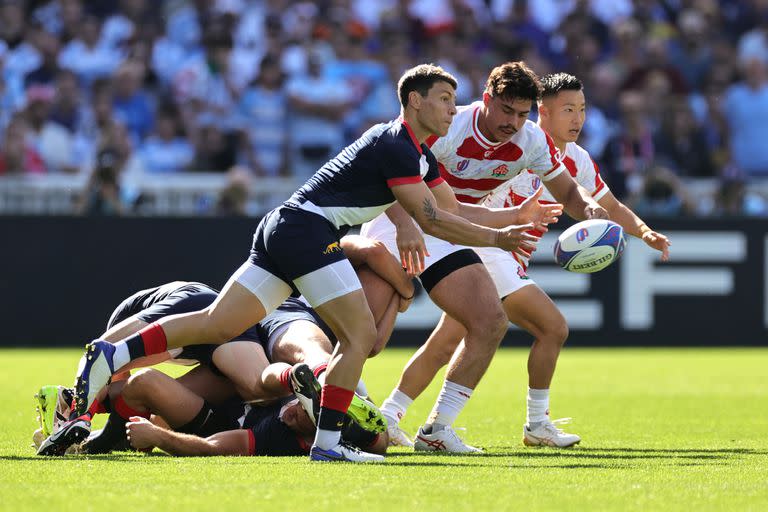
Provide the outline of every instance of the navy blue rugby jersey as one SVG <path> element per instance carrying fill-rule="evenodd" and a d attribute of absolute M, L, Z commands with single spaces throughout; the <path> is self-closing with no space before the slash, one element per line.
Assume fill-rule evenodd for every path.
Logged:
<path fill-rule="evenodd" d="M 340 231 L 373 219 L 396 201 L 390 187 L 423 181 L 431 188 L 443 182 L 438 169 L 437 160 L 425 144 L 419 144 L 410 126 L 402 118 L 388 122 L 375 125 L 323 166 L 284 204 L 313 212 L 326 218 Z"/>

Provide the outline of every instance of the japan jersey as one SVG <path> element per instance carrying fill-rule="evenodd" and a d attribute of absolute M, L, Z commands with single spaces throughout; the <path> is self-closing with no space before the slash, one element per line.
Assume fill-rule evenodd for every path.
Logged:
<path fill-rule="evenodd" d="M 387 123 L 375 125 L 328 162 L 307 181 L 285 204 L 289 206 L 316 213 L 326 218 L 341 232 L 352 226 L 371 220 L 391 206 L 396 200 L 390 189 L 395 186 L 423 181 L 431 188 L 443 182 L 438 170 L 437 160 L 425 144 L 419 143 L 409 125 L 402 118 Z"/>
<path fill-rule="evenodd" d="M 602 179 L 597 165 L 592 159 L 587 151 L 574 142 L 568 142 L 562 160 L 564 166 L 578 184 L 591 193 L 593 198 L 598 201 L 610 190 Z M 484 205 L 493 208 L 499 208 L 519 205 L 529 197 L 543 184 L 538 174 L 531 172 L 523 172 L 499 188 L 486 198 Z M 549 204 L 557 202 L 545 187 L 540 198 L 541 203 Z M 528 261 L 516 255 L 517 259 L 527 267 Z M 537 236 L 541 236 L 541 232 L 533 231 Z"/>
<path fill-rule="evenodd" d="M 551 138 L 535 123 L 528 120 L 519 131 L 506 142 L 494 143 L 488 140 L 480 131 L 477 123 L 483 102 L 479 101 L 466 106 L 460 106 L 447 134 L 442 138 L 431 137 L 427 142 L 438 161 L 441 176 L 450 185 L 459 201 L 475 204 L 479 203 L 491 192 L 520 173 L 529 170 L 545 181 L 552 179 L 564 171 L 560 161 L 561 155 Z"/>

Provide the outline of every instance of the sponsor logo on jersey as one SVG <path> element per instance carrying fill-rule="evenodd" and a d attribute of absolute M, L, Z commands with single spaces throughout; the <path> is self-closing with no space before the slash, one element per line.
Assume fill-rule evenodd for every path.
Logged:
<path fill-rule="evenodd" d="M 582 228 L 577 232 L 576 237 L 576 238 L 578 242 L 582 242 L 588 237 L 589 233 L 587 229 L 586 228 Z"/>
<path fill-rule="evenodd" d="M 332 243 L 327 245 L 327 247 L 323 250 L 322 254 L 324 255 L 328 255 L 333 253 L 342 251 L 339 242 L 334 242 Z"/>
<path fill-rule="evenodd" d="M 491 175 L 494 177 L 500 177 L 508 175 L 509 169 L 506 164 L 503 164 L 499 166 L 492 170 Z"/>
<path fill-rule="evenodd" d="M 539 176 L 538 175 L 534 175 L 532 179 L 532 190 L 535 191 L 541 186 L 541 180 Z"/>
<path fill-rule="evenodd" d="M 457 174 L 462 172 L 466 170 L 469 164 L 469 159 L 464 159 L 460 161 L 459 161 L 456 167 L 456 172 Z"/>

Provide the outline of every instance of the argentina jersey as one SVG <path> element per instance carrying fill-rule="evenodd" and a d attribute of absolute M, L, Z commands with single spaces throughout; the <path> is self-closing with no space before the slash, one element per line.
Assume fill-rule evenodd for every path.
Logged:
<path fill-rule="evenodd" d="M 410 127 L 404 120 L 399 119 L 386 123 L 375 125 L 354 142 L 329 161 L 314 175 L 286 202 L 286 206 L 298 208 L 323 216 L 342 232 L 351 227 L 373 219 L 397 201 L 389 188 L 394 186 L 425 181 L 431 188 L 442 182 L 436 160 L 426 145 L 419 143 Z"/>

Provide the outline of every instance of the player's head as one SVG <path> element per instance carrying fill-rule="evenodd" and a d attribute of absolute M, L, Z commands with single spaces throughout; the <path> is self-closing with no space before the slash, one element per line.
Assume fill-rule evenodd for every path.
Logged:
<path fill-rule="evenodd" d="M 483 113 L 483 127 L 486 135 L 494 142 L 506 141 L 522 128 L 531 110 L 533 102 L 537 100 L 540 96 L 541 85 L 537 76 L 523 61 L 517 62 L 508 62 L 493 69 L 489 75 L 483 97 L 484 108 Z"/>
<path fill-rule="evenodd" d="M 398 83 L 398 94 L 404 115 L 415 117 L 422 128 L 435 135 L 441 136 L 445 135 L 456 112 L 455 101 L 455 93 L 457 86 L 457 81 L 452 75 L 438 66 L 430 64 L 421 64 L 406 71 L 401 77 Z"/>
<path fill-rule="evenodd" d="M 542 95 L 538 105 L 540 123 L 541 127 L 557 141 L 573 142 L 577 140 L 585 122 L 586 105 L 582 82 L 574 76 L 566 73 L 547 74 L 541 78 L 542 88 Z"/>
<path fill-rule="evenodd" d="M 307 413 L 299 403 L 298 400 L 293 400 L 284 406 L 281 418 L 284 424 L 293 431 L 300 434 L 308 436 L 313 436 L 315 433 L 315 428 L 314 424 Z"/>

